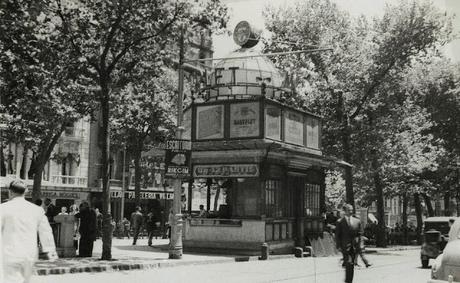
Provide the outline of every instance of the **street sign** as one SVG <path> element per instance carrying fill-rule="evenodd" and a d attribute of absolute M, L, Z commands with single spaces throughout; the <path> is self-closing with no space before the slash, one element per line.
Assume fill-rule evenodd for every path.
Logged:
<path fill-rule="evenodd" d="M 165 167 L 165 176 L 172 178 L 191 178 L 191 141 L 187 140 L 174 139 L 166 142 Z"/>

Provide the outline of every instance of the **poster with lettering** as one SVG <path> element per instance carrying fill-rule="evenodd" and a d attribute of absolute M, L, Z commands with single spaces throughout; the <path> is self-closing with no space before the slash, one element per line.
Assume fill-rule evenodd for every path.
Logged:
<path fill-rule="evenodd" d="M 303 145 L 304 143 L 304 129 L 303 116 L 300 114 L 291 111 L 287 111 L 285 117 L 285 141 L 289 143 L 297 144 L 298 145 Z"/>
<path fill-rule="evenodd" d="M 268 138 L 277 140 L 281 140 L 281 109 L 274 107 L 267 107 L 265 110 L 265 136 Z"/>
<path fill-rule="evenodd" d="M 260 118 L 259 111 L 259 103 L 255 102 L 245 103 L 232 104 L 230 108 L 230 138 L 246 137 L 259 136 L 259 122 Z"/>
<path fill-rule="evenodd" d="M 224 134 L 224 124 L 223 105 L 215 105 L 213 106 L 207 106 L 197 107 L 197 139 L 214 139 L 223 138 Z"/>

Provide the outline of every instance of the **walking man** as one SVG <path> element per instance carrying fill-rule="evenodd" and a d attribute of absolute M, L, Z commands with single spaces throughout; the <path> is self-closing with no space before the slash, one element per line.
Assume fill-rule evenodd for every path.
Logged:
<path fill-rule="evenodd" d="M 37 234 L 39 237 L 43 252 L 47 254 L 46 258 L 53 260 L 57 258 L 55 245 L 52 230 L 43 209 L 32 203 L 25 200 L 24 195 L 27 190 L 26 185 L 19 181 L 12 181 L 9 186 L 9 201 L 0 205 L 2 249 L 3 259 L 4 282 L 13 283 L 29 283 L 32 275 L 34 263 L 38 257 L 38 251 Z"/>
<path fill-rule="evenodd" d="M 131 227 L 133 230 L 134 235 L 133 244 L 131 245 L 136 245 L 137 240 L 140 232 L 141 230 L 143 219 L 143 215 L 141 212 L 141 208 L 140 206 L 136 206 L 136 211 L 131 214 Z"/>
<path fill-rule="evenodd" d="M 360 250 L 359 243 L 360 245 L 361 227 L 361 223 L 359 219 L 353 216 L 353 208 L 350 204 L 346 204 L 343 206 L 344 216 L 337 222 L 336 231 L 336 241 L 337 249 L 342 252 L 345 268 L 345 283 L 352 283 L 353 279 L 354 271 L 354 265 L 357 254 Z"/>

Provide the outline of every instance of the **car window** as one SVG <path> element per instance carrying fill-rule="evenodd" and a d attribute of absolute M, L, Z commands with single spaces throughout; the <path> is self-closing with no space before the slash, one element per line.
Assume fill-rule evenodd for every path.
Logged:
<path fill-rule="evenodd" d="M 449 233 L 450 227 L 449 222 L 447 221 L 443 221 L 441 222 L 425 222 L 425 226 L 424 230 L 427 231 L 432 229 L 440 232 L 441 234 L 446 235 Z"/>
<path fill-rule="evenodd" d="M 449 234 L 449 242 L 458 239 L 460 236 L 460 218 L 457 218 L 457 219 L 451 227 Z"/>

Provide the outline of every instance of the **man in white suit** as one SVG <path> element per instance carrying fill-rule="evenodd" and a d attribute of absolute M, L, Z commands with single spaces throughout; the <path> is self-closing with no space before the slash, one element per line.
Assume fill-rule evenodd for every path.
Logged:
<path fill-rule="evenodd" d="M 33 273 L 33 266 L 38 257 L 37 233 L 39 236 L 43 251 L 48 254 L 48 258 L 52 260 L 57 258 L 54 240 L 51 228 L 43 209 L 25 200 L 24 195 L 27 189 L 24 183 L 17 181 L 12 181 L 9 186 L 9 201 L 0 205 L 2 246 L 3 262 L 4 282 L 13 283 L 28 283 Z"/>

